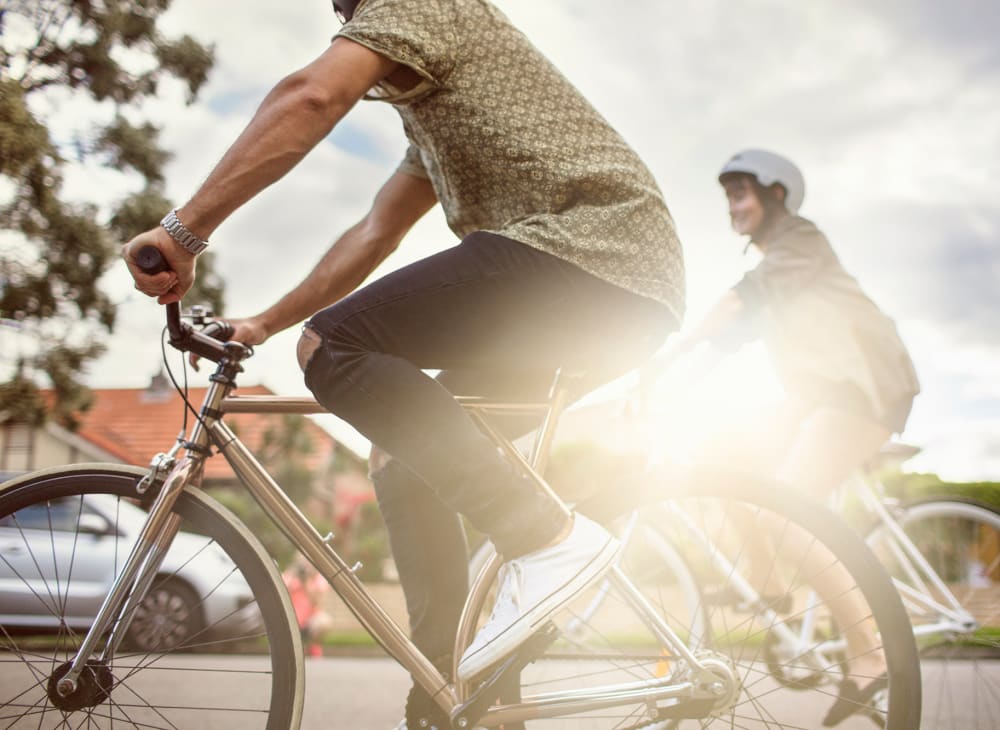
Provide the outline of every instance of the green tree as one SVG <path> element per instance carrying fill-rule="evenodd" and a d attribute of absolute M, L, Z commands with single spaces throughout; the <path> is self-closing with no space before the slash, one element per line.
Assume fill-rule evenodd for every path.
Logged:
<path fill-rule="evenodd" d="M 889 494 L 905 502 L 941 497 L 948 497 L 971 500 L 982 503 L 994 509 L 1000 510 L 1000 482 L 950 482 L 942 479 L 935 473 L 904 473 L 897 471 L 891 471 L 883 475 L 883 481 Z"/>
<path fill-rule="evenodd" d="M 305 510 L 313 489 L 314 477 L 309 465 L 309 457 L 313 450 L 313 443 L 308 431 L 309 421 L 302 415 L 286 414 L 267 417 L 267 425 L 262 434 L 260 445 L 253 451 L 261 463 L 296 505 Z M 238 516 L 281 564 L 285 564 L 292 558 L 294 551 L 289 541 L 260 509 L 244 488 L 240 487 L 232 490 L 218 490 L 212 494 Z M 320 524 L 312 515 L 308 515 L 319 531 L 330 531 L 332 526 Z M 239 432 L 239 422 L 232 422 L 233 431 Z"/>
<path fill-rule="evenodd" d="M 51 414 L 71 427 L 74 413 L 89 406 L 89 395 L 78 379 L 84 366 L 103 351 L 102 340 L 114 327 L 115 305 L 97 282 L 117 257 L 117 245 L 137 232 L 154 226 L 170 205 L 164 194 L 163 167 L 170 155 L 159 146 L 157 127 L 142 118 L 142 103 L 170 79 L 183 85 L 189 104 L 205 82 L 213 62 L 213 50 L 186 36 L 168 39 L 156 27 L 171 0 L 0 0 L 0 323 L 19 329 L 34 345 L 16 364 L 6 362 L 8 383 L 0 389 L 0 413 L 28 420 L 37 417 L 38 401 L 30 392 L 42 377 L 56 392 Z M 62 189 L 71 166 L 93 169 L 94 165 L 119 171 L 133 192 L 114 202 L 72 199 Z M 202 267 L 204 288 L 191 299 L 208 302 L 221 311 L 221 286 L 207 259 Z"/>
<path fill-rule="evenodd" d="M 305 417 L 293 414 L 285 414 L 277 418 L 272 418 L 263 433 L 261 443 L 256 452 L 258 458 L 293 501 L 298 504 L 304 504 L 311 494 L 313 482 L 313 474 L 308 464 L 308 460 L 314 449 L 308 428 L 310 423 Z"/>

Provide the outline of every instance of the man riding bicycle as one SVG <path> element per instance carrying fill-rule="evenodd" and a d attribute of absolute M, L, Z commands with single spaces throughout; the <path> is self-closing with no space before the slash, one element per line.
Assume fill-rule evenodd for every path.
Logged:
<path fill-rule="evenodd" d="M 138 289 L 164 303 L 180 300 L 195 278 L 195 258 L 217 226 L 249 199 L 292 169 L 363 98 L 391 103 L 400 115 L 410 146 L 402 163 L 377 194 L 366 217 L 342 234 L 302 282 L 274 304 L 253 317 L 234 321 L 235 339 L 253 346 L 308 318 L 297 352 L 307 384 L 320 402 L 372 440 L 372 473 L 407 602 L 413 640 L 445 673 L 450 671 L 455 630 L 467 590 L 465 539 L 459 513 L 490 538 L 507 561 L 495 610 L 457 666 L 461 679 L 474 678 L 518 647 L 544 619 L 602 575 L 618 546 L 602 527 L 565 509 L 507 461 L 452 398 L 453 393 L 519 400 L 544 396 L 557 367 L 580 372 L 576 396 L 622 374 L 651 354 L 678 325 L 683 311 L 683 262 L 673 223 L 655 180 L 635 153 L 580 94 L 508 20 L 486 0 L 334 0 L 344 25 L 328 49 L 309 65 L 280 81 L 192 199 L 122 248 Z M 395 248 L 412 226 L 438 201 L 460 243 L 354 291 Z M 144 244 L 159 247 L 172 270 L 148 277 L 138 270 L 133 256 Z M 414 689 L 406 713 L 411 726 L 431 703 Z M 520 419 L 499 424 L 510 435 L 528 431 L 538 424 Z"/>

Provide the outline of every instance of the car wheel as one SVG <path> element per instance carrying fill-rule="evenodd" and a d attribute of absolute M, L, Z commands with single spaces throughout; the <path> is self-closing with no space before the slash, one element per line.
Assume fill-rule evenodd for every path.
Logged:
<path fill-rule="evenodd" d="M 193 649 L 202 639 L 202 621 L 200 607 L 193 591 L 184 584 L 175 579 L 156 583 L 136 609 L 126 637 L 126 644 L 130 649 L 148 652 L 163 652 L 186 648 Z"/>

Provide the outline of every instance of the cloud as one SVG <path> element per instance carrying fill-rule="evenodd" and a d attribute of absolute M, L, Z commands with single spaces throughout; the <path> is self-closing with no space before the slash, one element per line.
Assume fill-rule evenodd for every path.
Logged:
<path fill-rule="evenodd" d="M 881 3 L 863 3 L 870 11 L 878 13 L 895 26 L 899 27 L 902 34 L 940 53 L 958 57 L 972 69 L 995 72 L 1000 59 L 1000 48 L 996 41 L 1000 28 L 1000 5 L 980 0 L 953 0 L 947 3 L 942 3 L 935 0 L 889 0 Z M 863 0 L 852 0 L 860 5 Z"/>

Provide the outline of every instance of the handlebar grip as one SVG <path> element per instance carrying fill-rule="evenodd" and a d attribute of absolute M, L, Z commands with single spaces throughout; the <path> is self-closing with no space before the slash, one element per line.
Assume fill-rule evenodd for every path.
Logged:
<path fill-rule="evenodd" d="M 135 257 L 136 265 L 146 274 L 151 275 L 170 270 L 161 252 L 157 247 L 150 245 L 146 245 L 139 250 Z"/>
<path fill-rule="evenodd" d="M 231 339 L 236 329 L 230 323 L 216 320 L 203 327 L 201 333 L 220 341 L 225 342 Z"/>
<path fill-rule="evenodd" d="M 235 329 L 228 323 L 216 321 L 210 323 L 201 331 L 194 331 L 191 326 L 181 321 L 179 303 L 174 302 L 166 305 L 167 321 L 171 345 L 181 351 L 194 353 L 218 363 L 231 355 L 223 343 L 230 340 Z M 145 273 L 150 275 L 170 270 L 160 250 L 156 246 L 147 245 L 140 248 L 135 257 L 136 264 Z"/>

